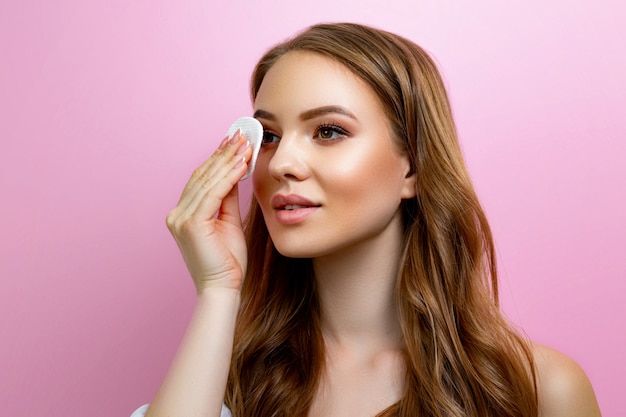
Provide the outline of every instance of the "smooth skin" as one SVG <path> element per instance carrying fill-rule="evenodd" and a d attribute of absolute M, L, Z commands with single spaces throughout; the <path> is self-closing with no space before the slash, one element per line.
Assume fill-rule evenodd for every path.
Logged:
<path fill-rule="evenodd" d="M 407 168 L 406 159 L 393 143 L 378 99 L 363 82 L 338 63 L 313 53 L 290 52 L 279 59 L 267 74 L 256 98 L 255 110 L 266 131 L 266 145 L 259 156 L 253 177 L 254 191 L 277 249 L 287 255 L 313 257 L 321 308 L 321 325 L 326 347 L 325 371 L 308 416 L 312 417 L 331 416 L 352 417 L 372 416 L 400 399 L 404 367 L 401 354 L 403 346 L 395 305 L 394 286 L 400 260 L 402 228 L 398 207 L 401 199 L 413 197 L 414 181 Z M 239 135 L 222 143 L 214 155 L 193 173 L 176 208 L 168 215 L 167 224 L 179 246 L 197 290 L 197 301 L 189 328 L 165 380 L 146 416 L 151 417 L 219 416 L 227 380 L 240 287 L 245 274 L 246 254 L 237 197 L 237 181 L 244 175 L 251 152 L 244 139 Z M 537 368 L 540 417 L 594 417 L 601 416 L 593 390 L 583 370 L 571 359 L 547 347 L 533 345 Z M 296 223 L 285 223 L 271 201 L 278 194 L 303 196 L 317 207 Z M 319 108 L 343 110 L 320 112 Z M 360 210 L 371 206 L 366 216 Z"/>
<path fill-rule="evenodd" d="M 582 369 L 577 363 L 567 356 L 548 347 L 538 344 L 533 344 L 533 350 L 534 358 L 536 362 L 540 417 L 600 417 L 601 413 L 591 383 Z"/>

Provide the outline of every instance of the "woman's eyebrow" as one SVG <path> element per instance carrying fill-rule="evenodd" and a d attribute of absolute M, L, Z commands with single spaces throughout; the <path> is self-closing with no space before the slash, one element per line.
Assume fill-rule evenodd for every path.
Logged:
<path fill-rule="evenodd" d="M 309 120 L 326 114 L 335 113 L 347 116 L 355 120 L 357 120 L 356 116 L 352 112 L 341 106 L 331 105 L 329 106 L 323 106 L 311 109 L 304 112 L 299 115 L 301 120 Z M 254 112 L 254 117 L 263 119 L 271 121 L 276 121 L 276 117 L 273 113 L 260 109 L 259 109 Z"/>
<path fill-rule="evenodd" d="M 324 115 L 332 113 L 336 113 L 347 116 L 351 118 L 356 120 L 356 116 L 344 107 L 333 105 L 328 106 L 324 106 L 305 111 L 306 112 L 301 113 L 300 118 L 303 120 L 308 120 Z"/>
<path fill-rule="evenodd" d="M 273 114 L 267 111 L 259 109 L 255 111 L 253 117 L 255 118 L 259 118 L 268 120 L 272 121 L 276 121 L 276 116 Z"/>

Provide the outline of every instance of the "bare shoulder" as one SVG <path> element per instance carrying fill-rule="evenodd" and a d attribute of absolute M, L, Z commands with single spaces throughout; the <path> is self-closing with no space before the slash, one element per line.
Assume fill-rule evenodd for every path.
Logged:
<path fill-rule="evenodd" d="M 539 344 L 533 344 L 532 349 L 537 371 L 537 381 L 539 405 L 539 417 L 600 417 L 601 413 L 591 383 L 583 370 L 575 361 L 560 352 Z"/>

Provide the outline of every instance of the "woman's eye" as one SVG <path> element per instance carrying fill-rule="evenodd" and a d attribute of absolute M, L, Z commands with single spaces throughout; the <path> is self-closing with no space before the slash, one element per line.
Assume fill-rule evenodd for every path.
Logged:
<path fill-rule="evenodd" d="M 280 139 L 280 137 L 274 133 L 269 131 L 264 131 L 263 133 L 261 145 L 265 145 L 278 142 Z"/>
<path fill-rule="evenodd" d="M 347 135 L 347 132 L 342 128 L 338 126 L 320 126 L 317 130 L 316 137 L 321 140 L 326 141 L 331 141 L 343 138 Z"/>

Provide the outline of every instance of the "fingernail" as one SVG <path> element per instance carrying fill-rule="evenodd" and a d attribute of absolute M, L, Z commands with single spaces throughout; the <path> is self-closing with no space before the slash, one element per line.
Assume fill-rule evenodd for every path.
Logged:
<path fill-rule="evenodd" d="M 218 149 L 223 149 L 227 144 L 230 138 L 227 135 L 222 141 L 219 146 Z"/>
<path fill-rule="evenodd" d="M 241 129 L 237 129 L 237 131 L 235 132 L 230 140 L 231 145 L 232 144 L 235 144 L 239 139 L 241 135 Z"/>
<path fill-rule="evenodd" d="M 235 164 L 234 169 L 236 169 L 240 167 L 246 162 L 246 158 L 244 158 L 246 157 L 242 158 Z"/>
<path fill-rule="evenodd" d="M 250 142 L 248 141 L 247 141 L 239 147 L 236 153 L 238 155 L 244 152 L 250 146 Z"/>

